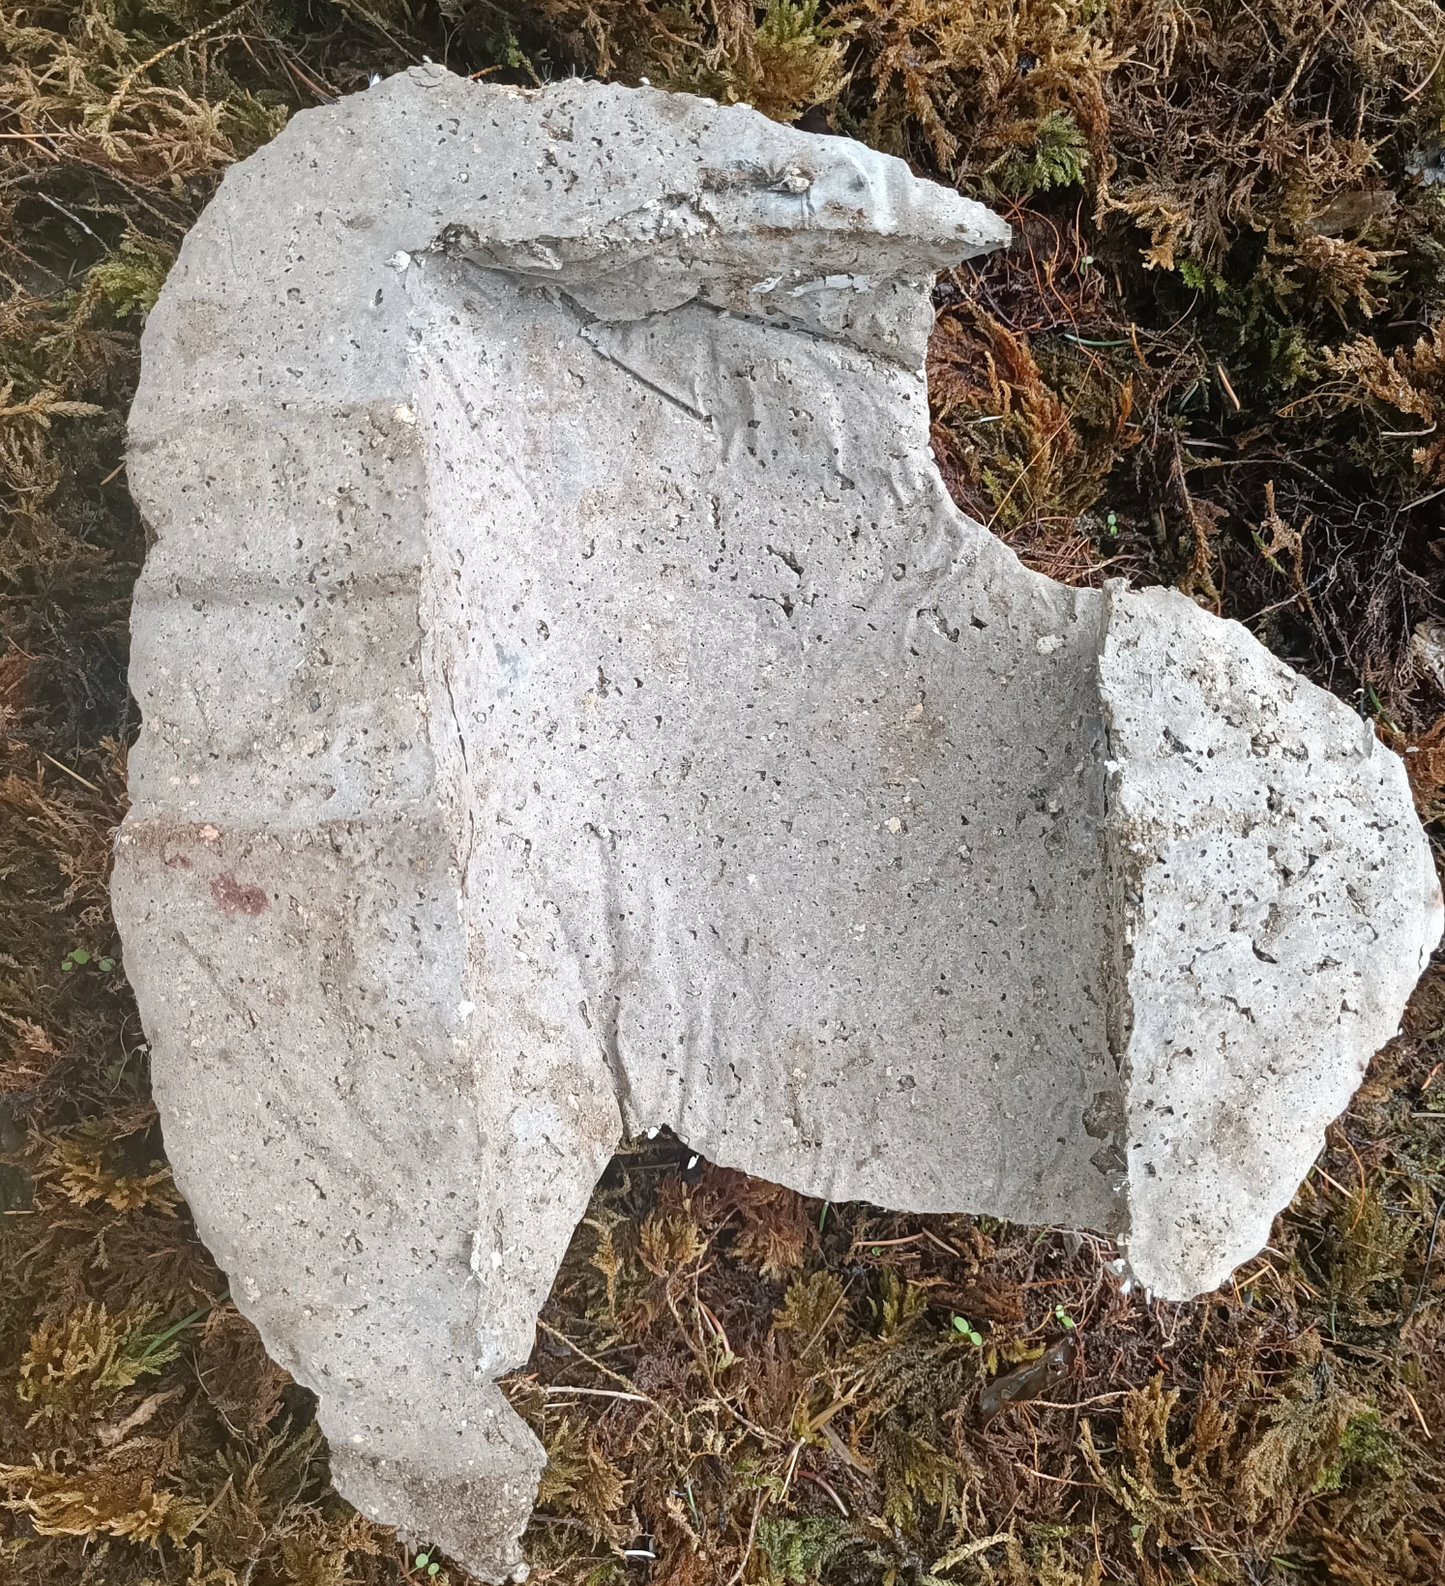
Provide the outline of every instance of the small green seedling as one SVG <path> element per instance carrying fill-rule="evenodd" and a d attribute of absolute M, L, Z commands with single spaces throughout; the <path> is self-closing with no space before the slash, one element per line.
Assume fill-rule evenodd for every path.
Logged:
<path fill-rule="evenodd" d="M 62 961 L 60 968 L 64 972 L 70 972 L 79 967 L 83 967 L 93 962 L 97 970 L 103 973 L 109 973 L 115 966 L 115 960 L 109 956 L 94 957 L 86 948 L 78 947 L 71 950 Z"/>
<path fill-rule="evenodd" d="M 955 1314 L 952 1318 L 952 1325 L 954 1329 L 965 1337 L 972 1344 L 977 1347 L 981 1347 L 983 1341 L 981 1335 L 966 1318 Z"/>
<path fill-rule="evenodd" d="M 1107 532 L 1111 536 L 1117 536 L 1118 532 L 1117 517 L 1113 511 L 1109 511 L 1105 519 Z"/>
<path fill-rule="evenodd" d="M 440 1565 L 432 1560 L 430 1552 L 423 1552 L 416 1555 L 412 1567 L 408 1574 L 414 1576 L 417 1571 L 424 1571 L 427 1577 L 436 1577 L 440 1571 Z"/>
<path fill-rule="evenodd" d="M 1076 1324 L 1073 1318 L 1062 1304 L 1057 1304 L 1054 1309 L 1054 1316 L 1057 1322 L 1063 1327 L 1070 1330 L 1074 1329 Z"/>

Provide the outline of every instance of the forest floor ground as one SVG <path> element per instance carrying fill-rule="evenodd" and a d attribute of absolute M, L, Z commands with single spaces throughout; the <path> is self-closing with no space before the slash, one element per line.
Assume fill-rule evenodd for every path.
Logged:
<path fill-rule="evenodd" d="M 302 112 L 424 57 L 523 86 L 576 71 L 709 94 L 882 147 L 1005 213 L 1016 245 L 940 280 L 929 372 L 936 454 L 957 501 L 1053 578 L 1173 583 L 1355 706 L 1405 759 L 1437 855 L 1445 851 L 1445 15 L 1435 0 L 653 0 L 242 0 L 38 0 L 0 13 L 0 1066 L 0 1581 L 5 1586 L 317 1586 L 468 1580 L 455 1562 L 407 1547 L 334 1495 L 310 1397 L 267 1360 L 172 1188 L 106 890 L 136 712 L 125 685 L 129 597 L 146 541 L 126 486 L 123 445 L 141 326 L 184 234 L 225 170 Z M 525 1368 L 506 1387 L 550 1453 L 527 1550 L 537 1581 L 725 1586 L 1092 1586 L 1099 1582 L 1410 1586 L 1445 1580 L 1445 980 L 1437 962 L 1262 1253 L 1218 1293 L 1181 1305 L 1122 1292 L 1096 1235 L 817 1203 L 702 1162 L 665 1136 L 619 1155 L 577 1233 Z"/>

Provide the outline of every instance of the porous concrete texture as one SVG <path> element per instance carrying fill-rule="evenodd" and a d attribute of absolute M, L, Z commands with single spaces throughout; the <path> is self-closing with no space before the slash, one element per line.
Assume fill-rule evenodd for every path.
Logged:
<path fill-rule="evenodd" d="M 1008 238 L 992 214 L 846 139 L 817 138 L 696 98 L 572 82 L 533 92 L 485 87 L 425 67 L 294 122 L 229 176 L 188 239 L 146 330 L 129 478 L 155 540 L 136 594 L 132 683 L 145 715 L 117 857 L 114 904 L 149 1037 L 168 1150 L 199 1227 L 276 1359 L 317 1392 L 338 1488 L 362 1508 L 501 1580 L 515 1569 L 542 1453 L 494 1384 L 530 1354 L 535 1316 L 593 1186 L 623 1132 L 666 1124 L 707 1157 L 830 1199 L 1094 1227 L 1118 1235 L 1136 1279 L 1171 1297 L 1207 1290 L 1258 1248 L 1402 1007 L 1441 929 L 1440 896 L 1400 763 L 1353 713 L 1173 591 L 1069 590 L 1036 575 L 949 501 L 930 457 L 923 363 L 933 274 Z"/>

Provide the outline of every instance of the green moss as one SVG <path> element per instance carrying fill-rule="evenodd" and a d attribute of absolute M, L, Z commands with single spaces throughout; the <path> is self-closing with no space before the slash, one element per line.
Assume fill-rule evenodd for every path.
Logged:
<path fill-rule="evenodd" d="M 767 1517 L 760 1520 L 757 1533 L 757 1548 L 766 1568 L 759 1586 L 816 1586 L 824 1579 L 823 1572 L 850 1540 L 842 1522 L 828 1517 L 797 1519 Z"/>
<path fill-rule="evenodd" d="M 1089 147 L 1087 137 L 1069 112 L 1064 110 L 1051 110 L 1037 122 L 1032 148 L 1009 155 L 1002 163 L 995 178 L 999 191 L 1012 197 L 1025 198 L 1035 193 L 1083 184 L 1089 165 Z"/>
<path fill-rule="evenodd" d="M 1404 1472 L 1405 1462 L 1397 1437 L 1382 1425 L 1378 1410 L 1368 1409 L 1352 1415 L 1341 1433 L 1336 1456 L 1321 1472 L 1311 1490 L 1316 1493 L 1334 1493 L 1347 1485 L 1397 1480 Z"/>
<path fill-rule="evenodd" d="M 158 297 L 174 257 L 174 253 L 156 242 L 136 234 L 124 236 L 115 250 L 90 268 L 80 289 L 75 296 L 71 315 L 79 320 L 87 318 L 98 309 L 106 310 L 114 320 L 144 319 Z"/>

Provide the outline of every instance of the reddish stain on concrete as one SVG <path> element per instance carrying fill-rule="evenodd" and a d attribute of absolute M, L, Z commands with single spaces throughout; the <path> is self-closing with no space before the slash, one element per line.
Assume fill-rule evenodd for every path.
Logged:
<path fill-rule="evenodd" d="M 261 914 L 269 904 L 264 888 L 241 885 L 232 874 L 223 874 L 211 882 L 211 892 L 217 906 L 223 911 L 229 913 L 239 913 L 255 916 Z"/>

